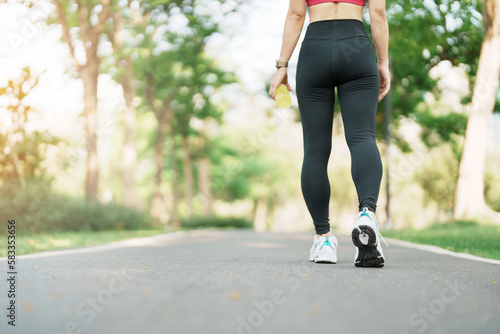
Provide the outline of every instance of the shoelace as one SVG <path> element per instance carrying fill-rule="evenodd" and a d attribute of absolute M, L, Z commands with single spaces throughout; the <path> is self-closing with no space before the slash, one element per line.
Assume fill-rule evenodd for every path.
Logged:
<path fill-rule="evenodd" d="M 332 244 L 329 240 L 329 238 L 330 237 L 326 236 L 326 239 L 323 243 L 319 249 L 321 250 L 325 245 L 328 246 L 329 246 L 333 249 L 335 250 L 336 246 L 335 244 L 335 248 L 333 244 L 332 246 Z"/>
<path fill-rule="evenodd" d="M 328 236 L 327 236 L 325 241 L 321 241 L 320 239 L 317 239 L 314 244 L 314 247 L 318 250 L 322 249 L 324 245 L 329 246 L 334 250 L 336 250 L 337 246 L 338 246 L 336 242 L 331 242 Z"/>

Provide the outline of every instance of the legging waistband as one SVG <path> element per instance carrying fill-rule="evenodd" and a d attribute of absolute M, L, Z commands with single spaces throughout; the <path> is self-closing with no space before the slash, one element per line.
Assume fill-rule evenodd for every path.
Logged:
<path fill-rule="evenodd" d="M 306 32 L 305 39 L 313 38 L 317 38 L 338 39 L 351 37 L 364 36 L 368 37 L 362 21 L 354 19 L 333 19 L 327 20 L 316 21 L 309 24 Z"/>

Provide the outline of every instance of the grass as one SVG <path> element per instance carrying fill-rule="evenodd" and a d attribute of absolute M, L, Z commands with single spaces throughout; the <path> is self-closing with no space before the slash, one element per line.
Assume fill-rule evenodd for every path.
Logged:
<path fill-rule="evenodd" d="M 408 241 L 421 244 L 433 245 L 456 252 L 461 252 L 483 257 L 500 260 L 500 226 L 492 225 L 481 225 L 473 221 L 454 221 L 449 223 L 435 224 L 422 230 L 406 229 L 398 231 L 394 230 L 386 230 L 382 231 L 383 235 L 389 237 Z"/>
<path fill-rule="evenodd" d="M 16 251 L 17 255 L 21 255 L 50 250 L 58 250 L 83 247 L 108 243 L 110 242 L 140 237 L 146 237 L 154 235 L 166 233 L 165 229 L 148 229 L 146 230 L 130 230 L 108 231 L 79 231 L 27 234 L 16 234 Z M 0 235 L 0 257 L 7 257 L 7 235 Z"/>

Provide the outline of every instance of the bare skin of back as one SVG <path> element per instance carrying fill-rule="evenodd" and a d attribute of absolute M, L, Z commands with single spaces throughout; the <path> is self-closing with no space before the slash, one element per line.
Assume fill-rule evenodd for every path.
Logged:
<path fill-rule="evenodd" d="M 362 16 L 364 7 L 357 5 L 349 3 L 337 2 L 328 2 L 315 5 L 308 8 L 309 12 L 310 19 L 310 23 L 317 21 L 336 19 L 354 19 L 362 21 Z"/>

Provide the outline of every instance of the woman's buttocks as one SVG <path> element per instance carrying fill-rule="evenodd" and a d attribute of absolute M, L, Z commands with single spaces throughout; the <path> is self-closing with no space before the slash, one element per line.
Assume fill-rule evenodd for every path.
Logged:
<path fill-rule="evenodd" d="M 315 79 L 310 84 L 316 86 L 329 86 L 332 81 L 337 85 L 360 77 L 373 76 L 374 82 L 378 82 L 378 74 L 375 55 L 372 43 L 364 28 L 363 22 L 355 19 L 331 19 L 318 21 L 309 24 L 299 55 L 298 77 L 311 78 Z"/>

